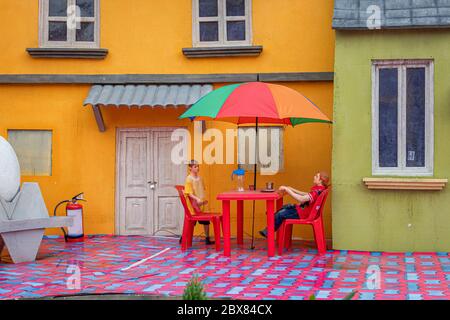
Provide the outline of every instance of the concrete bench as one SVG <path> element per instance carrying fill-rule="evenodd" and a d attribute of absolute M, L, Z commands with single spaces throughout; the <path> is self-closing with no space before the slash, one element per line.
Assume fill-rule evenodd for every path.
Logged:
<path fill-rule="evenodd" d="M 14 263 L 27 262 L 34 261 L 38 251 L 46 228 L 67 227 L 73 225 L 73 219 L 69 217 L 49 217 L 41 192 L 37 183 L 24 183 L 22 188 L 13 200 L 8 202 L 0 198 L 0 254 L 5 245 Z"/>

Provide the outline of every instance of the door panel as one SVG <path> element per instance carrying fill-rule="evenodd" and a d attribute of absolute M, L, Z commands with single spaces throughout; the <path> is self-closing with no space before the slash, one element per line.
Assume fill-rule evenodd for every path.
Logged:
<path fill-rule="evenodd" d="M 152 171 L 150 166 L 151 160 L 151 144 L 149 132 L 129 131 L 121 131 L 119 137 L 120 141 L 119 148 L 119 159 L 118 163 L 119 169 L 119 180 L 118 184 L 119 190 L 119 234 L 124 235 L 144 235 L 151 234 L 153 226 L 150 217 L 153 210 L 153 200 L 149 191 L 148 181 L 152 179 Z"/>
<path fill-rule="evenodd" d="M 125 219 L 125 229 L 129 232 L 141 232 L 146 231 L 148 223 L 147 218 L 147 209 L 148 205 L 147 202 L 147 198 L 136 198 L 130 197 L 125 199 L 126 205 L 125 210 L 126 214 Z"/>
<path fill-rule="evenodd" d="M 179 223 L 183 221 L 178 216 L 180 212 L 179 203 L 178 205 L 179 200 L 173 197 L 161 197 L 161 195 L 158 199 L 158 217 L 156 234 L 161 235 L 171 235 L 175 234 L 177 235 L 181 234 L 182 224 Z"/>
<path fill-rule="evenodd" d="M 125 161 L 126 169 L 126 188 L 139 188 L 144 189 L 142 191 L 147 190 L 147 168 L 146 164 L 148 160 L 147 161 L 148 149 L 147 151 L 148 137 L 146 136 L 144 137 L 126 137 L 126 157 Z"/>
<path fill-rule="evenodd" d="M 154 180 L 157 184 L 154 193 L 155 215 L 156 213 L 154 231 L 156 235 L 180 235 L 182 231 L 184 216 L 181 204 L 174 186 L 178 184 L 183 184 L 186 170 L 184 165 L 175 165 L 171 160 L 171 150 L 178 142 L 171 142 L 171 132 L 167 131 L 155 131 L 153 134 L 155 167 L 154 165 Z"/>

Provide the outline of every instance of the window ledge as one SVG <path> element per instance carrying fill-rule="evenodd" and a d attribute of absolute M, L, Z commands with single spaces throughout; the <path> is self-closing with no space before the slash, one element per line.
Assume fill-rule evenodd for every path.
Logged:
<path fill-rule="evenodd" d="M 221 57 L 246 56 L 259 56 L 263 50 L 263 46 L 223 46 L 221 47 L 209 47 L 183 48 L 182 51 L 185 56 L 189 58 Z"/>
<path fill-rule="evenodd" d="M 26 51 L 34 58 L 55 58 L 90 59 L 104 59 L 108 53 L 108 49 L 94 48 L 32 48 L 27 48 Z"/>
<path fill-rule="evenodd" d="M 377 190 L 418 190 L 439 191 L 443 190 L 448 183 L 448 179 L 420 179 L 398 178 L 364 178 L 363 181 L 368 189 Z"/>

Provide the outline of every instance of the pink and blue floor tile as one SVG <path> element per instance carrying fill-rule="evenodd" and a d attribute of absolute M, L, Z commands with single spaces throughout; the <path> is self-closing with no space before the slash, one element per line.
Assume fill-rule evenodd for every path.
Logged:
<path fill-rule="evenodd" d="M 254 299 L 276 299 L 307 300 L 312 294 L 318 299 L 342 299 L 356 290 L 354 299 L 367 300 L 389 299 L 396 300 L 450 300 L 450 253 L 395 253 L 330 251 L 320 257 L 312 245 L 303 243 L 294 245 L 294 249 L 274 258 L 267 258 L 264 241 L 257 241 L 255 250 L 249 249 L 250 243 L 233 247 L 232 257 L 228 258 L 215 251 L 213 246 L 206 247 L 200 240 L 194 242 L 194 248 L 181 252 L 177 239 L 133 236 L 91 236 L 82 243 L 64 243 L 63 239 L 48 237 L 43 240 L 37 261 L 30 263 L 12 264 L 7 257 L 0 264 L 0 299 L 40 298 L 65 295 L 114 294 L 181 296 L 186 285 L 193 275 L 198 275 L 204 284 L 209 298 Z"/>

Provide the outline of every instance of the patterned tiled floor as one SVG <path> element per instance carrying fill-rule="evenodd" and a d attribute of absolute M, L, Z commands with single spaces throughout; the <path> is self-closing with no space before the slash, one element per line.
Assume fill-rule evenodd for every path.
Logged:
<path fill-rule="evenodd" d="M 256 241 L 256 250 L 249 250 L 249 243 L 241 247 L 233 247 L 231 259 L 216 253 L 213 246 L 207 248 L 200 242 L 194 242 L 194 249 L 181 253 L 177 239 L 164 238 L 94 236 L 81 243 L 65 244 L 61 238 L 48 238 L 44 239 L 36 262 L 13 265 L 5 257 L 0 264 L 0 299 L 32 298 L 46 296 L 104 293 L 153 294 L 174 296 L 181 295 L 186 284 L 195 273 L 203 280 L 209 297 L 230 297 L 236 299 L 307 299 L 313 294 L 319 299 L 341 299 L 354 289 L 358 291 L 354 299 L 370 300 L 375 299 L 450 299 L 450 253 L 391 253 L 332 251 L 321 257 L 317 256 L 312 244 L 297 244 L 294 250 L 279 257 L 267 258 L 263 241 Z M 154 255 L 150 260 L 140 261 Z M 77 273 L 81 276 L 77 283 Z"/>

